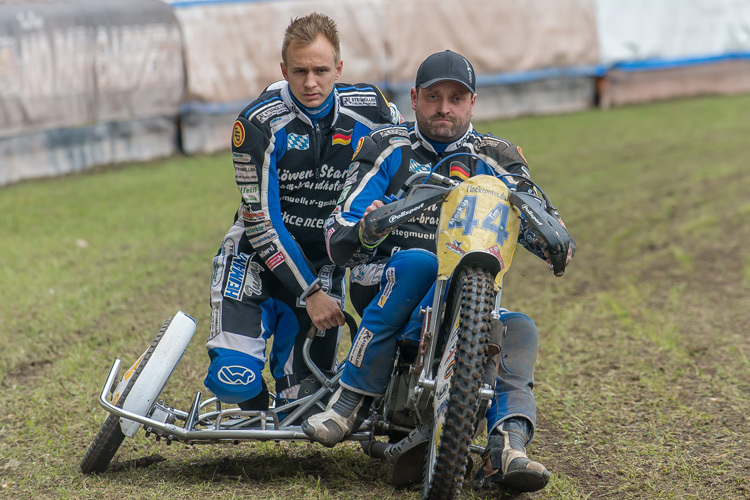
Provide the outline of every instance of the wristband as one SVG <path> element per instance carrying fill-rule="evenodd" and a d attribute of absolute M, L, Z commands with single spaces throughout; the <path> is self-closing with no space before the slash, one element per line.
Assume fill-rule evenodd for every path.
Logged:
<path fill-rule="evenodd" d="M 323 290 L 322 287 L 319 286 L 319 287 L 308 294 L 305 298 L 306 299 L 307 299 L 316 293 L 322 290 Z"/>

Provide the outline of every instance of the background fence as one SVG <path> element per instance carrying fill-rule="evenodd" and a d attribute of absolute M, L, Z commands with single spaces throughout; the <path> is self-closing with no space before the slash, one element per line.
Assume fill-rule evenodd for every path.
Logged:
<path fill-rule="evenodd" d="M 36 177 L 67 173 L 103 164 L 154 159 L 176 153 L 206 153 L 228 149 L 231 126 L 238 112 L 268 84 L 281 78 L 279 64 L 283 31 L 291 19 L 318 10 L 336 19 L 341 33 L 344 68 L 341 81 L 377 83 L 410 119 L 409 93 L 418 64 L 429 54 L 449 48 L 470 58 L 478 74 L 479 99 L 475 119 L 489 119 L 531 114 L 557 113 L 708 93 L 750 92 L 750 2 L 737 0 L 631 0 L 622 3 L 609 0 L 334 0 L 191 0 L 178 1 L 136 0 L 0 1 L 0 185 Z"/>

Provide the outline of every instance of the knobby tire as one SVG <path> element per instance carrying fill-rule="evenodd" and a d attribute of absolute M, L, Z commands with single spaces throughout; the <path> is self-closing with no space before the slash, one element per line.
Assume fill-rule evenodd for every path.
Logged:
<path fill-rule="evenodd" d="M 456 280 L 457 290 L 452 295 L 451 303 L 446 304 L 446 313 L 453 312 L 447 320 L 450 329 L 455 322 L 456 314 L 460 314 L 459 337 L 456 349 L 454 368 L 449 391 L 447 411 L 435 459 L 430 463 L 429 453 L 426 460 L 422 494 L 422 498 L 428 500 L 453 500 L 460 494 L 465 478 L 471 445 L 477 421 L 485 416 L 477 414 L 479 406 L 478 392 L 481 387 L 492 311 L 494 307 L 494 276 L 483 268 L 471 267 L 460 270 Z M 427 479 L 431 470 L 433 479 L 431 483 Z"/>
<path fill-rule="evenodd" d="M 80 465 L 81 471 L 85 474 L 93 474 L 105 472 L 125 438 L 120 426 L 120 417 L 110 413 L 90 446 Z M 169 317 L 165 322 L 133 374 L 115 406 L 121 408 L 135 383 L 165 333 L 173 318 Z"/>

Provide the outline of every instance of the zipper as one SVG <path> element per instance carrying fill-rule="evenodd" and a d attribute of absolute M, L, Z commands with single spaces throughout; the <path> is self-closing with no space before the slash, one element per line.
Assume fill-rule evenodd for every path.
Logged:
<path fill-rule="evenodd" d="M 321 150 L 320 146 L 321 132 L 320 127 L 318 122 L 316 120 L 314 127 L 314 138 L 313 142 L 315 157 L 315 177 L 317 181 L 320 177 L 321 159 Z"/>

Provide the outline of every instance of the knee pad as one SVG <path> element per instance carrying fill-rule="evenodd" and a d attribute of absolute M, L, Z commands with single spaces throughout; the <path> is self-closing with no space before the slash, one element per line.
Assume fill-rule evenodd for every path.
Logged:
<path fill-rule="evenodd" d="M 523 313 L 513 312 L 503 312 L 500 317 L 506 329 L 503 341 L 501 360 L 502 367 L 507 373 L 520 375 L 532 379 L 536 362 L 539 346 L 538 330 L 532 319 Z"/>
<path fill-rule="evenodd" d="M 227 403 L 239 403 L 257 396 L 263 388 L 262 373 L 264 364 L 261 360 L 240 352 L 228 349 L 217 348 L 209 350 L 209 355 L 211 359 L 207 375 L 204 381 L 204 385 L 221 401 Z"/>

